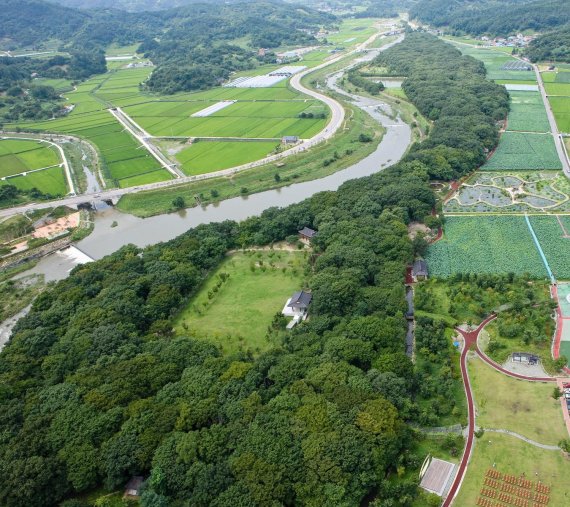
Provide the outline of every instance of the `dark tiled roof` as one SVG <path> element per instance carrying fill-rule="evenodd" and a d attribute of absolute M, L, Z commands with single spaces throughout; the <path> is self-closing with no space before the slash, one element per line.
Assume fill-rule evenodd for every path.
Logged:
<path fill-rule="evenodd" d="M 303 227 L 303 229 L 299 231 L 299 235 L 300 234 L 306 237 L 311 238 L 315 236 L 316 235 L 316 231 L 307 227 Z"/>
<path fill-rule="evenodd" d="M 428 273 L 427 264 L 424 259 L 419 259 L 414 262 L 412 270 L 413 275 L 417 276 L 420 275 L 427 276 Z"/>
<path fill-rule="evenodd" d="M 307 309 L 312 299 L 312 294 L 304 291 L 300 291 L 294 293 L 287 307 L 303 309 Z"/>

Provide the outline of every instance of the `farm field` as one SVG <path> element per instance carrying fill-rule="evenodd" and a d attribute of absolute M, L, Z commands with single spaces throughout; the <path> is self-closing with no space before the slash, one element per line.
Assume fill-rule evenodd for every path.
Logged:
<path fill-rule="evenodd" d="M 566 215 L 549 216 L 538 216 L 534 215 L 530 217 L 530 221 L 543 251 L 546 256 L 551 269 L 554 275 L 557 279 L 570 280 L 570 265 L 568 261 L 570 258 L 570 216 Z"/>
<path fill-rule="evenodd" d="M 519 61 L 503 52 L 490 48 L 480 48 L 467 46 L 463 44 L 453 43 L 463 54 L 471 56 L 483 62 L 487 70 L 487 78 L 491 80 L 508 80 L 523 81 L 531 83 L 536 83 L 536 77 L 534 71 L 505 70 L 503 67 L 507 64 Z"/>
<path fill-rule="evenodd" d="M 227 353 L 248 350 L 258 353 L 266 349 L 271 345 L 266 337 L 267 329 L 276 313 L 280 312 L 293 292 L 302 288 L 305 254 L 300 252 L 276 251 L 235 253 L 226 259 L 192 300 L 190 304 L 176 319 L 175 328 L 178 334 L 182 336 L 186 334 L 206 339 L 217 344 Z M 211 299 L 207 296 L 220 281 L 220 276 L 224 272 L 230 276 L 213 295 Z"/>
<path fill-rule="evenodd" d="M 525 91 L 510 91 L 511 103 L 511 109 L 508 114 L 507 131 L 539 132 L 544 133 L 550 131 L 550 124 L 544 106 L 541 94 L 539 92 Z"/>
<path fill-rule="evenodd" d="M 558 128 L 560 132 L 570 133 L 570 97 L 549 96 L 549 99 L 551 107 L 555 116 Z"/>
<path fill-rule="evenodd" d="M 26 176 L 18 175 L 4 180 L 0 180 L 0 185 L 4 185 L 8 184 L 13 185 L 22 190 L 29 190 L 36 188 L 46 194 L 54 196 L 63 196 L 68 192 L 63 167 L 56 166 L 48 169 L 27 174 Z"/>
<path fill-rule="evenodd" d="M 182 171 L 187 175 L 193 175 L 211 172 L 237 166 L 263 158 L 273 151 L 279 144 L 275 142 L 232 142 L 203 141 L 197 142 L 175 154 L 175 158 L 180 162 Z"/>
<path fill-rule="evenodd" d="M 469 360 L 468 368 L 477 410 L 477 425 L 484 428 L 503 429 L 513 431 L 538 442 L 549 445 L 557 445 L 560 440 L 568 437 L 559 400 L 552 398 L 553 385 L 544 383 L 521 382 L 498 372 L 477 357 Z"/>
<path fill-rule="evenodd" d="M 502 134 L 497 148 L 495 152 L 487 162 L 482 166 L 481 170 L 485 171 L 510 170 L 551 170 L 563 169 L 557 153 L 553 138 L 550 134 L 524 133 L 507 131 Z"/>
<path fill-rule="evenodd" d="M 540 481 L 551 488 L 549 505 L 553 507 L 559 507 L 567 505 L 567 501 L 570 496 L 570 483 L 566 480 L 567 460 L 560 451 L 545 450 L 528 444 L 512 436 L 494 433 L 485 433 L 483 437 L 476 440 L 469 466 L 455 502 L 458 506 L 475 506 L 481 489 L 484 485 L 486 471 L 494 467 L 498 472 L 519 476 L 523 475 L 534 482 Z"/>
<path fill-rule="evenodd" d="M 430 246 L 426 256 L 430 273 L 433 277 L 447 277 L 457 273 L 510 273 L 521 274 L 528 273 L 532 276 L 541 279 L 547 277 L 547 273 L 532 238 L 523 216 L 481 216 L 473 217 L 447 216 L 445 225 L 443 238 Z"/>
<path fill-rule="evenodd" d="M 545 89 L 548 95 L 561 96 L 570 96 L 570 83 L 545 82 Z"/>
<path fill-rule="evenodd" d="M 445 213 L 518 212 L 549 211 L 570 212 L 570 183 L 564 174 L 557 171 L 543 171 L 539 172 L 477 172 L 464 182 L 457 192 L 443 205 Z"/>
<path fill-rule="evenodd" d="M 46 143 L 39 141 L 22 140 L 12 139 L 0 139 L 0 178 L 17 174 L 27 171 L 53 166 L 61 163 L 60 156 L 54 147 Z"/>
<path fill-rule="evenodd" d="M 208 102 L 188 102 L 179 104 L 168 102 L 151 103 L 150 107 L 146 105 L 139 105 L 125 108 L 125 112 L 131 116 L 138 124 L 152 135 L 161 137 L 176 136 L 201 137 L 238 137 L 261 138 L 279 138 L 285 135 L 294 135 L 308 139 L 324 128 L 327 119 L 319 118 L 299 118 L 301 114 L 317 116 L 326 113 L 324 107 L 317 101 L 261 102 L 239 101 L 207 117 L 190 117 L 190 115 L 213 104 Z"/>

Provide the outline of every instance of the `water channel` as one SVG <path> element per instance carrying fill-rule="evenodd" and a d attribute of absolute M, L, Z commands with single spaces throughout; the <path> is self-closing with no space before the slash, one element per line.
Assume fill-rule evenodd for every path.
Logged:
<path fill-rule="evenodd" d="M 95 225 L 93 233 L 75 246 L 94 259 L 99 259 L 130 243 L 141 247 L 172 239 L 191 228 L 201 224 L 226 220 L 240 221 L 249 217 L 261 214 L 265 210 L 271 207 L 282 207 L 299 202 L 321 191 L 332 191 L 348 180 L 367 176 L 377 172 L 398 161 L 405 153 L 411 142 L 412 135 L 410 126 L 392 113 L 390 106 L 380 99 L 364 97 L 344 92 L 336 84 L 345 71 L 340 71 L 327 77 L 327 86 L 344 95 L 385 127 L 386 133 L 374 152 L 359 162 L 345 169 L 320 179 L 293 184 L 288 186 L 242 197 L 237 197 L 203 207 L 190 208 L 177 213 L 160 215 L 144 219 L 123 213 L 113 208 L 98 210 L 95 215 Z M 44 274 L 48 281 L 64 278 L 74 266 L 74 261 L 63 253 L 55 253 L 41 260 L 31 272 Z M 370 50 L 359 61 L 371 60 L 377 55 L 379 50 Z"/>

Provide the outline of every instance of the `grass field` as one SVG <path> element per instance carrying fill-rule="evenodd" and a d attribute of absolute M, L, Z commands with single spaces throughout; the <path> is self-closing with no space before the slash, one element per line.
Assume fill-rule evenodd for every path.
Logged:
<path fill-rule="evenodd" d="M 537 278 L 546 278 L 547 273 L 533 241 L 523 216 L 484 216 L 470 217 L 448 216 L 446 220 L 443 238 L 429 247 L 426 257 L 430 274 L 435 277 L 446 277 L 458 273 L 512 273 L 521 274 L 527 273 Z"/>
<path fill-rule="evenodd" d="M 292 293 L 303 288 L 303 272 L 306 254 L 298 252 L 275 251 L 256 252 L 236 253 L 230 256 L 209 278 L 190 304 L 176 319 L 175 327 L 178 334 L 200 337 L 211 341 L 222 347 L 225 352 L 235 352 L 239 350 L 248 350 L 257 353 L 267 349 L 271 344 L 266 337 L 267 329 L 276 313 L 280 312 Z M 220 279 L 220 273 L 230 274 L 229 278 L 210 299 L 209 295 Z"/>
<path fill-rule="evenodd" d="M 511 103 L 511 109 L 508 115 L 508 121 L 507 128 L 509 131 L 550 132 L 550 124 L 544 106 L 541 94 L 538 92 L 523 91 L 525 92 L 510 91 Z"/>
<path fill-rule="evenodd" d="M 561 452 L 541 449 L 525 443 L 514 437 L 507 435 L 492 433 L 487 433 L 481 438 L 476 440 L 473 451 L 472 457 L 459 493 L 454 503 L 459 506 L 476 506 L 480 491 L 483 486 L 486 472 L 494 466 L 498 471 L 518 476 L 524 474 L 526 478 L 535 482 L 541 481 L 551 487 L 549 507 L 562 507 L 567 505 L 570 497 L 570 483 L 566 480 L 568 466 L 568 462 Z"/>
<path fill-rule="evenodd" d="M 22 190 L 29 190 L 36 188 L 44 193 L 54 196 L 63 196 L 68 192 L 63 167 L 56 166 L 48 169 L 27 174 L 26 176 L 20 175 L 8 178 L 4 180 L 0 180 L 0 185 L 13 185 Z"/>
<path fill-rule="evenodd" d="M 562 169 L 562 165 L 559 159 L 552 136 L 548 134 L 543 134 L 512 132 L 507 131 L 502 134 L 496 151 L 481 169 L 489 171 L 506 170 L 554 170 Z"/>
<path fill-rule="evenodd" d="M 445 203 L 444 208 L 445 213 L 464 213 L 485 212 L 500 213 L 548 211 L 570 212 L 570 182 L 561 171 L 517 172 L 512 172 L 477 172 L 465 181 L 454 196 Z"/>
<path fill-rule="evenodd" d="M 233 167 L 263 158 L 273 151 L 280 144 L 275 142 L 215 142 L 204 141 L 197 142 L 177 153 L 176 158 L 181 164 L 182 171 L 187 175 L 192 175 L 206 173 Z"/>
<path fill-rule="evenodd" d="M 49 167 L 61 163 L 60 157 L 55 148 L 48 144 L 38 141 L 21 140 L 11 139 L 0 139 L 0 177 L 3 177 L 18 174 L 26 171 Z"/>
<path fill-rule="evenodd" d="M 566 97 L 551 96 L 549 99 L 552 109 L 554 113 L 559 131 L 566 133 L 570 133 L 570 97 Z"/>
<path fill-rule="evenodd" d="M 538 442 L 549 445 L 556 445 L 560 440 L 568 437 L 559 400 L 552 398 L 553 385 L 549 383 L 541 383 L 520 381 L 497 372 L 479 358 L 469 360 L 468 367 L 477 410 L 477 425 L 484 428 L 503 429 L 513 431 Z"/>

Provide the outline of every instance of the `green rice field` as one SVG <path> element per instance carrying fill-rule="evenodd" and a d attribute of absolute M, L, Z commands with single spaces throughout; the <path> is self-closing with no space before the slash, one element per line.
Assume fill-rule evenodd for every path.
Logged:
<path fill-rule="evenodd" d="M 187 175 L 194 175 L 206 173 L 233 167 L 264 158 L 279 145 L 275 142 L 232 142 L 203 141 L 197 142 L 182 150 L 176 154 L 176 159 L 180 162 L 182 171 Z"/>
<path fill-rule="evenodd" d="M 545 89 L 548 95 L 561 96 L 570 96 L 570 83 L 557 83 L 555 82 L 551 83 L 545 82 Z"/>
<path fill-rule="evenodd" d="M 0 185 L 13 185 L 22 190 L 29 190 L 36 188 L 44 193 L 54 196 L 63 196 L 68 192 L 63 167 L 56 166 L 45 170 L 29 173 L 25 176 L 19 175 L 2 180 L 0 180 Z"/>
<path fill-rule="evenodd" d="M 541 94 L 539 92 L 525 91 L 521 92 L 517 91 L 510 91 L 511 103 L 511 109 L 508 115 L 507 130 L 512 131 L 537 132 L 545 133 L 550 131 L 550 124 L 544 106 Z"/>
<path fill-rule="evenodd" d="M 60 157 L 55 148 L 48 144 L 40 141 L 9 139 L 0 139 L 0 178 L 17 174 L 27 171 L 53 166 L 61 163 Z"/>
<path fill-rule="evenodd" d="M 562 165 L 557 153 L 553 138 L 550 134 L 511 132 L 507 131 L 502 134 L 499 144 L 495 152 L 481 169 L 489 171 L 504 170 L 555 170 L 562 169 Z"/>
<path fill-rule="evenodd" d="M 447 216 L 445 225 L 443 238 L 430 246 L 426 256 L 430 275 L 434 277 L 447 277 L 457 273 L 512 273 L 521 274 L 528 273 L 532 276 L 541 279 L 547 277 L 547 273 L 523 216 L 483 216 L 469 217 Z"/>
<path fill-rule="evenodd" d="M 552 109 L 554 113 L 559 131 L 566 133 L 570 133 L 570 96 L 566 97 L 551 96 L 549 99 Z"/>

